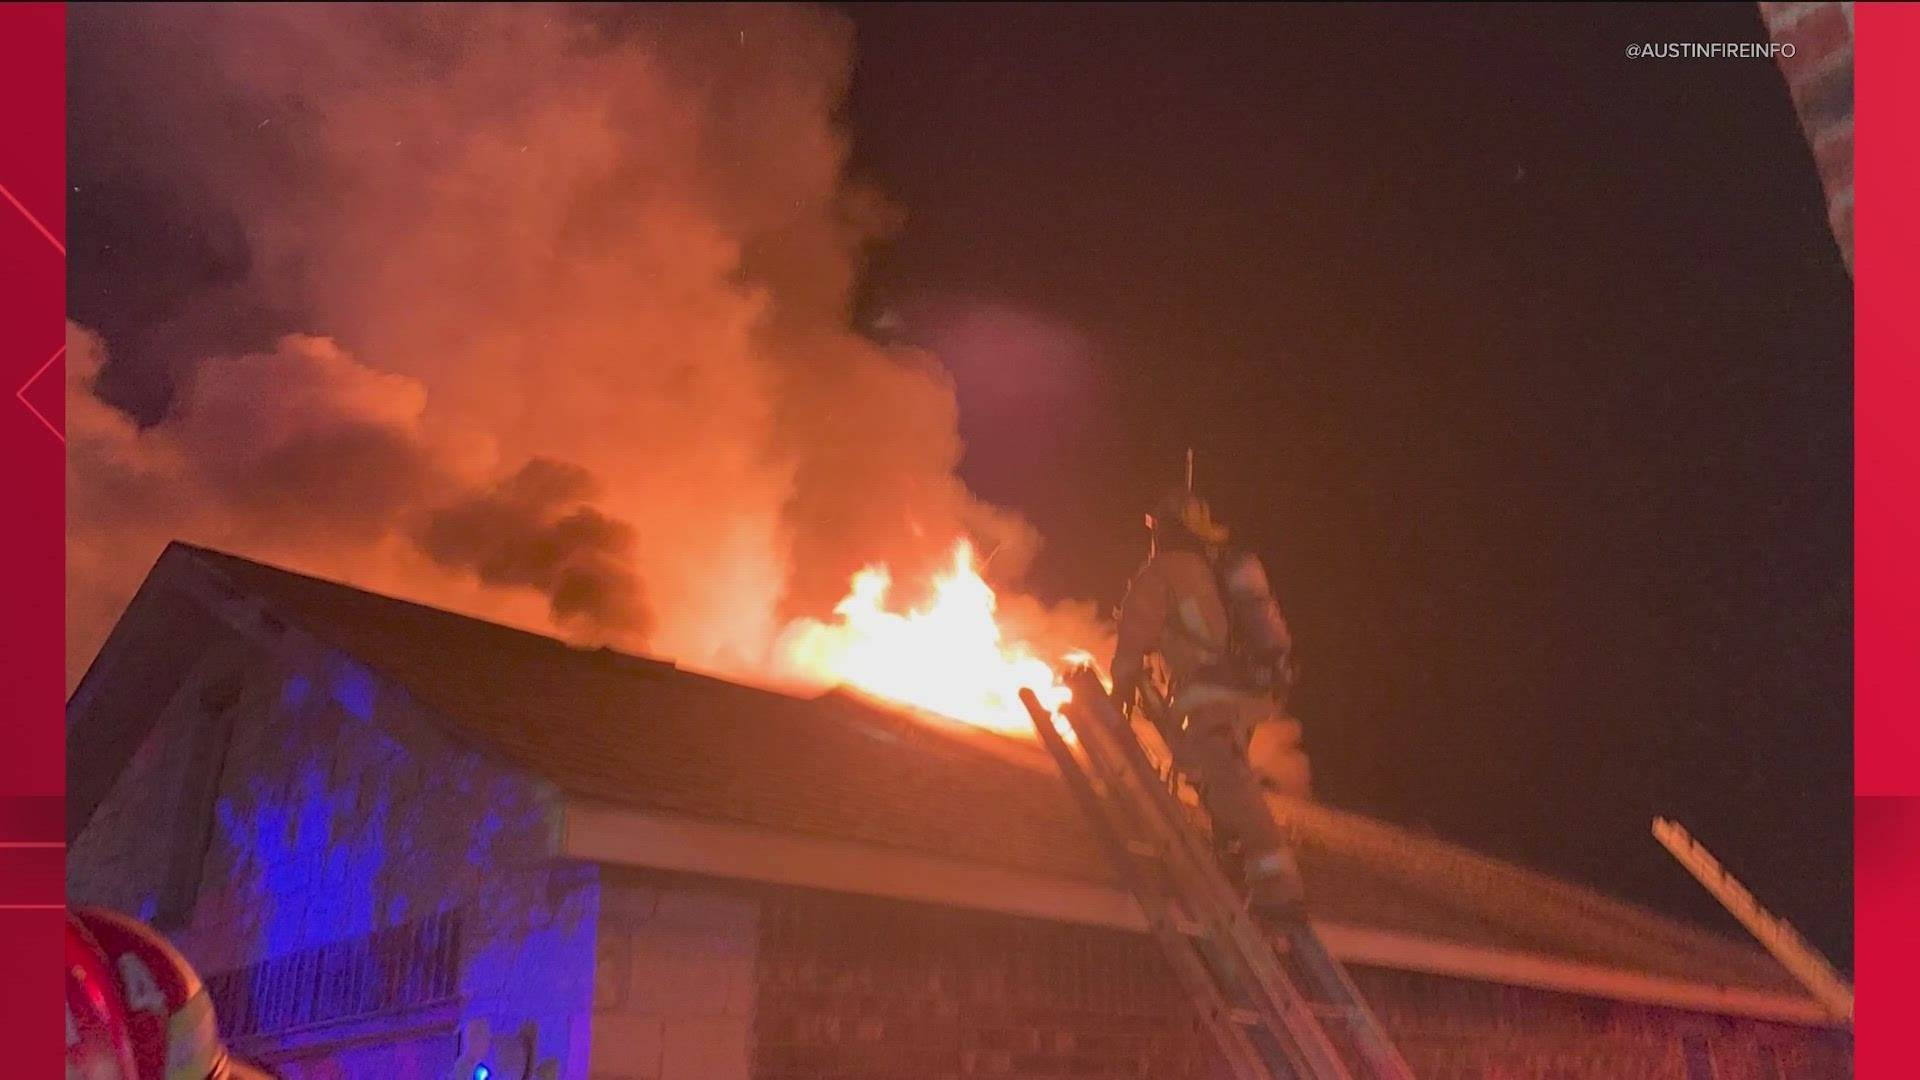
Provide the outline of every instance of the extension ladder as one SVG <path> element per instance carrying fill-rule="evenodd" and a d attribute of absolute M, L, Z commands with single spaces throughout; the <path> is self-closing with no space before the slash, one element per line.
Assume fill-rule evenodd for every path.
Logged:
<path fill-rule="evenodd" d="M 1261 928 L 1220 865 L 1211 840 L 1157 770 L 1092 669 L 1082 667 L 1067 677 L 1073 700 L 1060 713 L 1071 727 L 1078 754 L 1055 726 L 1055 719 L 1029 689 L 1020 692 L 1038 733 L 1100 840 L 1237 1080 L 1414 1080 L 1411 1072 L 1343 968 L 1332 958 L 1304 918 L 1289 927 Z"/>

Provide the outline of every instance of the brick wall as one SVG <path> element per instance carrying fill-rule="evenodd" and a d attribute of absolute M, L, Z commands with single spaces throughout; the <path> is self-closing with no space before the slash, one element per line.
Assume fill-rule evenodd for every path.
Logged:
<path fill-rule="evenodd" d="M 1828 204 L 1829 221 L 1850 270 L 1853 257 L 1853 3 L 1759 3 L 1771 40 L 1792 47 L 1792 55 L 1778 58 L 1805 135 L 1812 149 Z"/>
<path fill-rule="evenodd" d="M 1586 1080 L 1628 1076 L 1648 1080 L 1695 1080 L 1685 1062 L 1690 1041 L 1712 1062 L 1711 1080 L 1838 1080 L 1851 1075 L 1849 1047 L 1844 1039 L 1796 1026 L 1717 1016 L 1409 973 L 1356 968 L 1354 976 L 1421 1080 Z"/>
<path fill-rule="evenodd" d="M 409 699 L 342 657 L 308 645 L 249 665 L 224 754 L 212 759 L 214 798 L 197 806 L 210 826 L 191 850 L 195 832 L 181 825 L 197 808 L 181 798 L 182 778 L 208 767 L 192 758 L 208 714 L 185 689 L 164 707 L 162 718 L 69 852 L 68 889 L 70 898 L 151 918 L 168 866 L 200 869 L 189 913 L 168 933 L 205 976 L 215 976 L 276 957 L 324 952 L 321 946 L 368 941 L 375 932 L 442 911 L 461 915 L 461 950 L 456 988 L 425 1031 L 418 1013 L 370 1021 L 350 1016 L 296 1030 L 266 1031 L 240 1048 L 282 1066 L 292 1080 L 341 1076 L 346 1033 L 362 1043 L 354 1053 L 366 1058 L 383 1039 L 441 1054 L 456 1023 L 484 1018 L 497 1040 L 529 1034 L 538 1059 L 557 1063 L 559 1080 L 584 1080 L 599 871 L 553 859 L 554 819 L 540 785 L 451 740 Z"/>
<path fill-rule="evenodd" d="M 755 1030 L 757 1080 L 794 1080 L 827 1076 L 881 1080 L 958 1077 L 1132 1077 L 1197 1078 L 1213 1076 L 1207 1039 L 1140 938 L 1123 932 L 1063 926 L 942 909 L 791 892 L 769 898 L 764 916 L 760 1007 Z"/>
<path fill-rule="evenodd" d="M 1188 1013 L 1150 940 L 1135 935 L 894 903 L 789 891 L 762 899 L 752 1075 L 758 1080 L 912 1080 L 973 1077 L 1215 1077 L 1207 1037 Z M 1796 1027 L 1628 1005 L 1429 976 L 1359 969 L 1353 973 L 1423 1080 L 1687 1080 L 1688 1041 L 1713 1065 L 1715 1080 L 1838 1080 L 1851 1075 L 1846 1042 Z"/>

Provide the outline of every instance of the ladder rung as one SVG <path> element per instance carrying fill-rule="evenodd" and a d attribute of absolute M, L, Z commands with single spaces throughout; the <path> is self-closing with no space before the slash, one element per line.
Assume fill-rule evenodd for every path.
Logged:
<path fill-rule="evenodd" d="M 1112 733 L 1117 745 L 1098 739 L 1083 746 L 1084 758 L 1076 761 L 1055 733 L 1036 701 L 1022 694 L 1038 730 L 1101 833 L 1103 841 L 1191 994 L 1225 1049 L 1238 1044 L 1240 1076 L 1363 1076 L 1371 1080 L 1410 1080 L 1404 1064 L 1359 995 L 1304 919 L 1269 929 L 1252 913 L 1234 885 L 1228 868 L 1203 857 L 1207 838 L 1192 805 L 1193 790 L 1177 781 L 1178 770 L 1144 755 L 1123 727 Z M 1105 699 L 1089 691 L 1099 720 Z M 1355 1052 L 1366 1062 L 1340 1060 Z M 1088 796 L 1107 806 L 1088 806 Z"/>
<path fill-rule="evenodd" d="M 1352 1019 L 1342 1008 L 1311 1002 L 1306 1002 L 1306 1007 L 1316 1018 L 1324 1020 L 1337 1020 L 1344 1024 L 1350 1023 Z M 1229 1019 L 1244 1026 L 1252 1026 L 1264 1023 L 1265 1019 L 1262 1013 L 1255 1009 L 1241 1007 L 1231 1009 L 1228 1014 Z"/>
<path fill-rule="evenodd" d="M 1157 920 L 1157 924 L 1162 927 L 1169 928 L 1176 933 L 1189 938 L 1203 938 L 1207 936 L 1207 930 L 1204 924 L 1191 919 L 1178 916 L 1166 916 Z"/>

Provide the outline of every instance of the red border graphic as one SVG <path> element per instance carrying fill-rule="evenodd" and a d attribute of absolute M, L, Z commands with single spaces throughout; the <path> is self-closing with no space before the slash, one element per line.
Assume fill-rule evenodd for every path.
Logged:
<path fill-rule="evenodd" d="M 1920 656 L 1920 488 L 1915 420 L 1920 401 L 1920 330 L 1911 301 L 1920 290 L 1915 258 L 1920 238 L 1920 140 L 1914 137 L 1913 118 L 1920 106 L 1920 7 L 1867 3 L 1856 8 L 1856 416 L 1855 420 L 1856 836 L 1856 1072 L 1862 1078 L 1912 1076 L 1920 1059 L 1920 1006 L 1913 989 L 1920 966 L 1920 733 L 1920 679 L 1915 678 L 1915 658 Z"/>
<path fill-rule="evenodd" d="M 0 978 L 0 1026 L 0 1036 L 12 1050 L 7 1071 L 16 1075 L 57 1076 L 64 1055 L 57 1037 L 57 996 L 51 976 L 61 963 L 64 847 L 62 681 L 63 466 L 65 213 L 65 11 L 61 4 L 14 4 L 0 7 L 0 240 L 0 381 L 10 393 L 0 398 L 0 576 L 0 681 L 5 721 L 0 758 L 0 949 L 9 972 L 45 971 L 48 979 Z"/>

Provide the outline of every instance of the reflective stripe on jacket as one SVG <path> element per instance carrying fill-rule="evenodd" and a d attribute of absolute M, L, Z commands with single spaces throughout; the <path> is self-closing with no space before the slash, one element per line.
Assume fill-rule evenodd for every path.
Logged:
<path fill-rule="evenodd" d="M 1139 673 L 1144 656 L 1158 652 L 1164 658 L 1170 676 L 1178 682 L 1219 661 L 1225 651 L 1231 626 L 1210 564 L 1203 554 L 1185 549 L 1157 553 L 1134 577 L 1121 607 L 1113 672 L 1117 679 Z"/>

